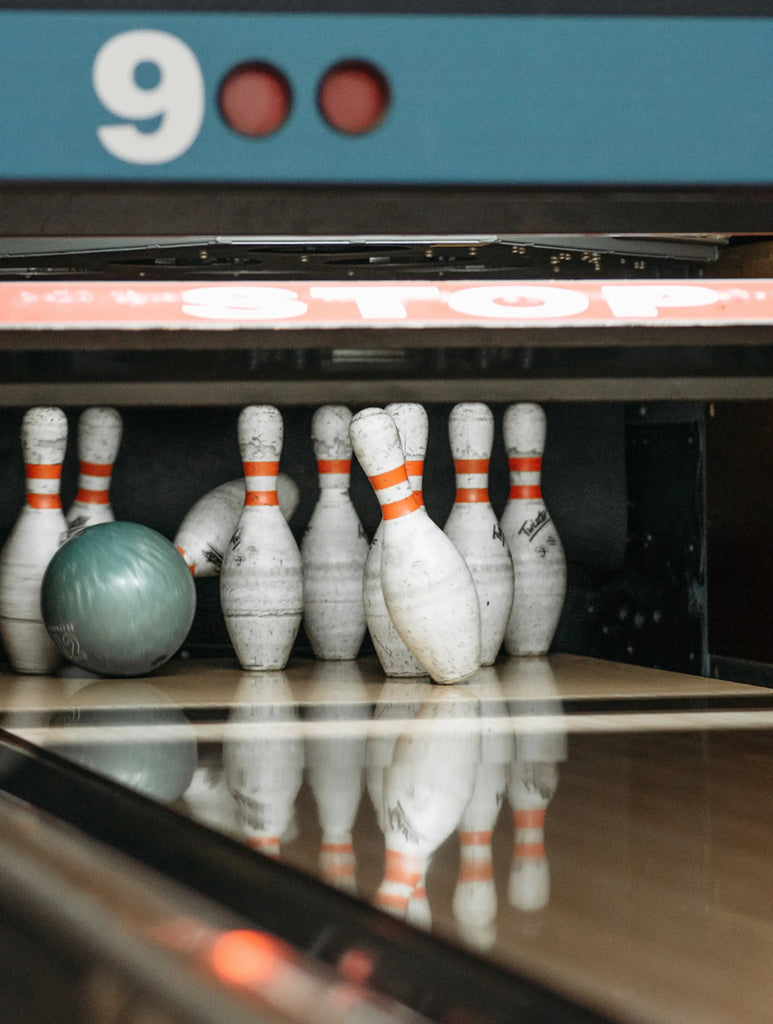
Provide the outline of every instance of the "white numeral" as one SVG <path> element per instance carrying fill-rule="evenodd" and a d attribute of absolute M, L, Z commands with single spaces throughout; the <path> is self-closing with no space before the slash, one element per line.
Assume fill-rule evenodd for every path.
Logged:
<path fill-rule="evenodd" d="M 134 164 L 161 164 L 176 159 L 190 148 L 200 131 L 205 109 L 205 91 L 201 68 L 193 51 L 176 36 L 156 30 L 135 30 L 114 36 L 101 47 L 95 58 L 92 73 L 94 89 L 100 101 L 112 114 L 128 120 L 139 121 L 161 118 L 158 127 L 151 131 L 143 131 L 134 124 L 102 125 L 97 128 L 98 138 L 107 151 L 119 159 Z M 158 84 L 148 88 L 139 86 L 135 77 L 139 66 L 146 63 L 156 65 Z"/>

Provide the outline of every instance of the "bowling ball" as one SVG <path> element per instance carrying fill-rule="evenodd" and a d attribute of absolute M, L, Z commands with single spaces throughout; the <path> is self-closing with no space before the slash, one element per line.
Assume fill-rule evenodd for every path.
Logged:
<path fill-rule="evenodd" d="M 55 645 L 69 661 L 99 675 L 126 677 L 142 675 L 156 669 L 174 655 L 187 636 L 194 617 L 196 596 L 194 580 L 181 554 L 166 537 L 140 524 L 119 521 L 91 526 L 65 543 L 53 556 L 42 579 L 41 608 L 44 623 Z"/>
<path fill-rule="evenodd" d="M 123 683 L 112 680 L 88 683 L 71 698 L 71 707 L 55 715 L 51 724 L 51 742 L 45 745 L 62 756 L 147 796 L 163 802 L 170 802 L 181 797 L 191 783 L 198 759 L 195 735 L 192 725 L 166 694 L 143 682 Z M 63 735 L 67 735 L 67 742 L 60 741 Z"/>

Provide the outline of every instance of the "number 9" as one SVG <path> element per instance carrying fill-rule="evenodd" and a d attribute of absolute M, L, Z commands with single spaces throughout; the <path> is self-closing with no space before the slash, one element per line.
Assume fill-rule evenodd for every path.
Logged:
<path fill-rule="evenodd" d="M 138 121 L 161 117 L 160 123 L 154 131 L 143 131 L 134 124 L 102 125 L 97 128 L 98 138 L 108 152 L 122 161 L 137 164 L 161 164 L 174 160 L 188 150 L 197 137 L 204 117 L 205 95 L 203 76 L 196 56 L 186 44 L 174 35 L 154 30 L 135 30 L 114 36 L 101 47 L 94 60 L 92 78 L 96 95 L 107 110 L 122 118 Z M 155 64 L 159 74 L 158 84 L 150 88 L 140 88 L 134 75 L 142 63 Z"/>

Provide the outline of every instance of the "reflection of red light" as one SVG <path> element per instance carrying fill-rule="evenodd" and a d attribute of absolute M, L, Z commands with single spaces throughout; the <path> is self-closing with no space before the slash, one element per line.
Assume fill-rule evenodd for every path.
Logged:
<path fill-rule="evenodd" d="M 260 932 L 245 930 L 234 930 L 221 935 L 215 943 L 210 955 L 211 967 L 222 980 L 232 984 L 255 987 L 266 983 L 274 976 L 283 959 L 279 952 L 279 944 L 272 937 Z"/>
<path fill-rule="evenodd" d="M 340 958 L 337 965 L 340 972 L 347 980 L 360 984 L 367 982 L 373 972 L 374 964 L 372 956 L 364 950 L 348 949 Z"/>
<path fill-rule="evenodd" d="M 251 63 L 241 65 L 231 70 L 222 81 L 218 99 L 221 114 L 227 125 L 240 134 L 252 137 L 260 137 L 270 134 L 279 128 L 289 115 L 291 104 L 291 92 L 287 80 L 278 70 L 266 64 Z"/>
<path fill-rule="evenodd" d="M 389 101 L 389 89 L 386 79 L 377 68 L 364 62 L 349 61 L 338 64 L 329 70 L 324 77 L 319 88 L 318 101 L 321 112 L 330 126 L 345 134 L 358 134 L 370 131 L 380 123 L 386 111 Z"/>

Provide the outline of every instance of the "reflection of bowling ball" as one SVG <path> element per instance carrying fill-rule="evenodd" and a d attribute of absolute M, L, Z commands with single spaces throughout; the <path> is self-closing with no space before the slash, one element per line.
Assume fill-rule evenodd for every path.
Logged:
<path fill-rule="evenodd" d="M 149 797 L 165 802 L 177 800 L 190 785 L 197 763 L 197 747 L 193 728 L 183 712 L 176 708 L 165 694 L 143 681 L 127 684 L 100 681 L 86 685 L 73 696 L 71 709 L 57 714 L 52 721 L 51 741 L 45 745 L 60 755 Z M 66 741 L 57 742 L 57 729 L 66 729 L 69 734 Z M 83 740 L 77 735 L 82 730 Z"/>
<path fill-rule="evenodd" d="M 169 540 L 145 526 L 128 522 L 112 522 L 91 526 L 65 543 L 52 558 L 42 582 L 41 607 L 46 628 L 62 654 L 76 664 L 100 675 L 133 676 L 144 674 L 166 662 L 182 646 L 193 620 L 196 599 L 195 584 L 183 557 Z"/>

